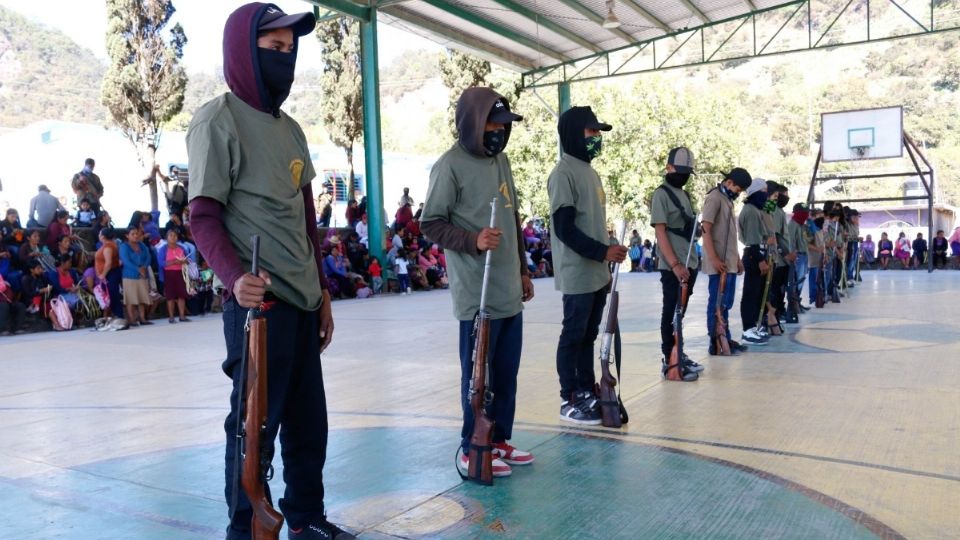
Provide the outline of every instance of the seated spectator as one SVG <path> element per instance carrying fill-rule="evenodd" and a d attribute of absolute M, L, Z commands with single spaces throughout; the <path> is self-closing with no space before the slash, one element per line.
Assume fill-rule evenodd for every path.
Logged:
<path fill-rule="evenodd" d="M 911 254 L 911 245 L 904 232 L 900 232 L 895 244 L 894 251 L 894 256 L 901 262 L 902 268 L 905 270 L 909 268 L 909 261 Z"/>
<path fill-rule="evenodd" d="M 75 248 L 71 237 L 67 236 L 60 236 L 57 240 L 55 249 L 51 252 L 55 259 L 66 256 L 71 258 L 71 260 L 75 266 L 79 266 L 80 261 L 79 250 Z"/>
<path fill-rule="evenodd" d="M 160 232 L 159 227 L 159 212 L 141 212 L 141 228 L 143 232 L 143 237 L 142 241 L 149 246 L 155 246 L 164 240 Z"/>
<path fill-rule="evenodd" d="M 532 220 L 528 220 L 523 230 L 523 234 L 524 240 L 526 247 L 531 247 L 534 243 L 539 242 L 540 239 L 534 227 L 534 223 Z"/>
<path fill-rule="evenodd" d="M 43 267 L 45 271 L 53 271 L 55 268 L 55 262 L 49 249 L 45 245 L 41 245 L 40 240 L 41 236 L 39 230 L 33 230 L 28 234 L 26 242 L 20 246 L 19 255 L 21 263 L 21 267 L 27 268 L 28 262 L 34 260 L 38 261 Z"/>
<path fill-rule="evenodd" d="M 932 242 L 932 254 L 934 258 L 934 266 L 941 268 L 946 265 L 948 243 L 943 230 L 938 230 L 936 236 Z"/>
<path fill-rule="evenodd" d="M 72 256 L 64 255 L 56 258 L 57 263 L 55 272 L 48 272 L 48 280 L 53 286 L 51 297 L 61 297 L 66 301 L 71 310 L 75 310 L 79 301 L 78 291 L 80 287 L 80 275 L 73 268 Z"/>
<path fill-rule="evenodd" d="M 92 227 L 93 229 L 93 238 L 97 238 L 99 239 L 101 231 L 106 228 L 114 228 L 110 214 L 105 211 L 101 211 L 98 215 Z M 94 248 L 100 248 L 99 240 Z"/>
<path fill-rule="evenodd" d="M 154 324 L 147 319 L 147 311 L 152 303 L 148 281 L 148 269 L 151 261 L 150 250 L 141 240 L 142 234 L 139 228 L 135 227 L 128 230 L 126 242 L 119 246 L 119 255 L 121 262 L 123 294 L 124 303 L 127 309 L 127 321 L 132 326 Z"/>
<path fill-rule="evenodd" d="M 876 260 L 876 256 L 875 252 L 876 248 L 875 244 L 872 239 L 872 235 L 868 234 L 865 239 L 861 243 L 860 248 L 860 252 L 863 258 L 864 263 L 873 265 Z"/>
<path fill-rule="evenodd" d="M 61 236 L 73 237 L 72 229 L 67 223 L 70 214 L 65 210 L 58 210 L 55 215 L 55 219 L 47 226 L 46 241 L 46 245 L 51 253 L 56 253 L 57 244 Z"/>
<path fill-rule="evenodd" d="M 98 282 L 106 282 L 110 300 L 110 313 L 115 317 L 120 318 L 124 317 L 123 304 L 121 293 L 122 271 L 120 266 L 119 251 L 116 241 L 116 231 L 112 228 L 104 228 L 99 231 L 99 240 L 100 246 L 96 253 L 94 261 L 94 268 Z"/>
<path fill-rule="evenodd" d="M 417 264 L 421 271 L 425 272 L 428 286 L 435 288 L 447 288 L 445 269 L 441 268 L 437 259 L 433 254 L 430 247 L 424 246 L 419 252 L 417 260 Z"/>
<path fill-rule="evenodd" d="M 24 332 L 22 329 L 25 317 L 25 306 L 21 303 L 15 300 L 13 288 L 0 274 L 0 336 L 8 336 L 12 334 L 20 334 Z"/>
<path fill-rule="evenodd" d="M 17 268 L 19 262 L 12 251 L 11 247 L 7 246 L 4 241 L 0 238 L 0 277 L 4 278 L 11 286 L 15 291 L 19 291 L 19 280 L 22 274 Z"/>
<path fill-rule="evenodd" d="M 960 257 L 960 226 L 957 226 L 948 240 L 948 243 L 950 244 L 952 255 L 955 257 Z"/>
<path fill-rule="evenodd" d="M 928 247 L 927 242 L 923 237 L 922 233 L 918 233 L 916 239 L 912 242 L 913 254 L 912 262 L 914 267 L 917 268 L 924 264 L 926 260 L 926 254 Z"/>
<path fill-rule="evenodd" d="M 159 274 L 160 280 L 163 285 L 163 294 L 166 299 L 169 324 L 175 323 L 174 312 L 175 305 L 179 316 L 179 322 L 190 322 L 186 315 L 186 301 L 188 297 L 187 284 L 183 276 L 183 268 L 190 263 L 193 250 L 185 244 L 179 242 L 179 237 L 176 228 L 169 228 L 166 234 L 166 243 L 159 248 L 157 256 L 163 270 Z"/>
<path fill-rule="evenodd" d="M 367 285 L 361 277 L 358 276 L 353 279 L 353 287 L 356 293 L 356 298 L 362 299 L 369 298 L 373 293 L 372 289 Z"/>
<path fill-rule="evenodd" d="M 359 242 L 366 247 L 369 248 L 369 240 L 368 217 L 366 213 L 361 215 L 361 220 L 355 225 L 355 230 L 359 238 Z"/>
<path fill-rule="evenodd" d="M 407 223 L 405 227 L 408 237 L 414 241 L 419 240 L 421 234 L 420 225 L 419 221 L 414 219 L 410 219 Z"/>
<path fill-rule="evenodd" d="M 57 211 L 65 211 L 59 200 L 51 194 L 49 188 L 45 185 L 38 185 L 38 195 L 31 199 L 29 208 L 27 226 L 31 228 L 46 228 L 54 219 Z"/>
<path fill-rule="evenodd" d="M 177 233 L 179 241 L 186 241 L 185 234 L 185 227 L 181 215 L 176 213 L 171 213 L 169 219 L 164 228 L 163 232 L 165 235 L 171 230 L 175 230 Z"/>
<path fill-rule="evenodd" d="M 340 297 L 353 298 L 355 294 L 352 283 L 348 275 L 347 263 L 340 250 L 340 243 L 338 242 L 332 244 L 330 253 L 324 258 L 323 269 L 326 276 L 333 279 L 337 284 Z"/>
<path fill-rule="evenodd" d="M 415 290 L 430 290 L 431 288 L 427 279 L 425 269 L 418 264 L 419 250 L 418 245 L 415 241 L 407 252 L 406 257 L 408 264 L 407 266 L 409 279 L 411 284 Z"/>
<path fill-rule="evenodd" d="M 397 231 L 405 229 L 407 225 L 413 218 L 413 214 L 410 204 L 403 204 L 397 211 L 395 215 L 395 227 Z"/>
<path fill-rule="evenodd" d="M 92 210 L 90 200 L 84 199 L 80 202 L 80 206 L 74 218 L 74 227 L 92 227 L 96 220 L 96 213 Z"/>
<path fill-rule="evenodd" d="M 347 223 L 348 228 L 353 228 L 357 225 L 355 224 L 360 221 L 360 213 L 358 207 L 358 202 L 355 200 L 350 200 L 348 203 L 347 208 L 345 212 L 345 216 Z"/>
<path fill-rule="evenodd" d="M 383 282 L 382 277 L 382 270 L 378 260 L 376 257 L 371 257 L 367 270 L 367 271 L 370 276 L 372 284 L 373 294 L 380 294 L 382 291 L 382 286 Z"/>
<path fill-rule="evenodd" d="M 6 211 L 5 219 L 0 224 L 0 243 L 6 245 L 11 251 L 11 256 L 15 259 L 18 255 L 19 249 L 19 245 L 23 243 L 25 239 L 25 232 L 20 222 L 18 213 L 15 209 L 11 208 Z"/>
<path fill-rule="evenodd" d="M 46 304 L 53 290 L 53 288 L 39 260 L 33 259 L 26 264 L 26 272 L 22 279 L 21 286 L 21 294 L 27 305 L 27 311 L 30 313 L 39 313 L 42 309 L 45 317 L 46 315 Z"/>
<path fill-rule="evenodd" d="M 890 241 L 886 232 L 882 232 L 880 240 L 878 244 L 878 253 L 880 264 L 882 270 L 887 270 L 891 256 L 893 255 L 893 249 L 894 249 L 892 241 Z"/>

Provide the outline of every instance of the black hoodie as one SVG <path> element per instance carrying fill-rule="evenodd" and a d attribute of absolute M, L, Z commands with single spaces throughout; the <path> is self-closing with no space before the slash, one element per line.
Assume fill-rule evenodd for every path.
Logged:
<path fill-rule="evenodd" d="M 565 153 L 589 163 L 591 160 L 588 155 L 584 131 L 588 122 L 595 118 L 590 107 L 573 107 L 560 117 L 558 125 L 558 131 L 562 148 Z"/>
<path fill-rule="evenodd" d="M 486 87 L 475 87 L 465 90 L 458 100 L 455 117 L 455 123 L 459 136 L 459 143 L 469 152 L 478 157 L 488 157 L 483 145 L 484 134 L 487 120 L 496 102 L 501 100 L 509 112 L 509 103 L 500 95 L 490 88 Z M 505 139 L 504 146 L 508 145 L 511 132 L 512 123 L 506 123 L 505 128 Z"/>

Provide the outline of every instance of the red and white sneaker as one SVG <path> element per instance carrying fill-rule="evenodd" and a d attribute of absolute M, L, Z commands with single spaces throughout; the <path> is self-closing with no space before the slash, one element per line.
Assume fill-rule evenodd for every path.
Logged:
<path fill-rule="evenodd" d="M 496 450 L 494 450 L 494 457 L 492 461 L 493 475 L 495 477 L 506 477 L 512 475 L 512 470 L 510 466 L 502 460 L 497 458 Z M 469 470 L 469 456 L 463 452 L 462 448 L 461 448 L 458 455 L 457 464 L 462 475 L 466 476 Z"/>
<path fill-rule="evenodd" d="M 534 456 L 529 452 L 523 451 L 516 448 L 505 442 L 493 443 L 493 453 L 494 457 L 510 465 L 528 465 L 534 462 Z"/>

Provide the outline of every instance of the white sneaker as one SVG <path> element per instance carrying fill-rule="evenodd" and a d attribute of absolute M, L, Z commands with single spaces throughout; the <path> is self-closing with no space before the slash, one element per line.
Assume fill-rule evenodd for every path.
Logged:
<path fill-rule="evenodd" d="M 743 332 L 741 340 L 750 344 L 760 346 L 764 346 L 768 344 L 769 338 L 764 336 L 758 332 L 755 328 L 751 328 Z"/>
<path fill-rule="evenodd" d="M 492 461 L 493 477 L 509 477 L 512 473 L 512 468 L 500 459 L 494 457 Z M 459 451 L 457 461 L 457 466 L 461 473 L 465 476 L 468 474 L 469 468 L 469 456 L 463 452 L 462 447 Z"/>
<path fill-rule="evenodd" d="M 407 289 L 407 293 L 412 294 L 412 292 L 413 292 L 411 287 L 408 287 Z"/>

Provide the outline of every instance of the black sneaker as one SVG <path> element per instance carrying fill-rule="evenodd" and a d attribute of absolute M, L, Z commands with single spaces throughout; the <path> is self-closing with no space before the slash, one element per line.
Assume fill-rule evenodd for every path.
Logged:
<path fill-rule="evenodd" d="M 750 348 L 746 345 L 741 343 L 734 340 L 729 340 L 730 347 L 731 351 L 743 352 L 747 352 Z"/>
<path fill-rule="evenodd" d="M 698 380 L 699 376 L 697 372 L 691 370 L 685 365 L 683 365 L 681 371 L 681 378 L 683 382 L 692 382 Z M 662 373 L 665 378 L 668 370 L 667 359 L 663 357 L 662 362 Z"/>
<path fill-rule="evenodd" d="M 339 528 L 325 519 L 321 521 L 307 525 L 299 529 L 288 527 L 288 539 L 293 540 L 356 540 L 356 536 Z"/>
<path fill-rule="evenodd" d="M 589 402 L 579 398 L 580 394 L 578 393 L 573 396 L 573 401 L 566 400 L 561 403 L 559 418 L 565 421 L 582 425 L 597 425 L 601 424 L 601 416 L 599 410 L 595 410 L 590 406 Z"/>
<path fill-rule="evenodd" d="M 682 354 L 684 369 L 697 373 L 704 371 L 705 367 L 691 359 L 691 358 L 684 353 Z"/>

